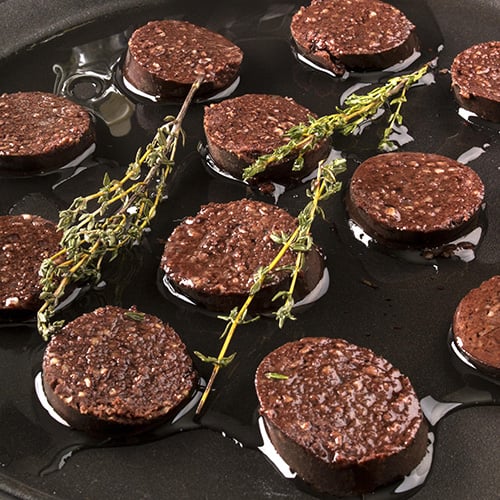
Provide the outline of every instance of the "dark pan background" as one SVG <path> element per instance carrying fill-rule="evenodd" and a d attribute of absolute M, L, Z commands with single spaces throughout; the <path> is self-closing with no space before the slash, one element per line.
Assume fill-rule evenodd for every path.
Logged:
<path fill-rule="evenodd" d="M 233 348 L 239 355 L 227 373 L 222 372 L 207 411 L 227 416 L 246 426 L 254 422 L 256 405 L 252 384 L 254 369 L 265 354 L 285 341 L 310 335 L 339 336 L 374 349 L 410 377 L 420 398 L 429 395 L 441 400 L 464 387 L 464 380 L 452 363 L 445 338 L 455 307 L 466 292 L 500 271 L 499 142 L 492 131 L 474 129 L 459 118 L 447 84 L 447 75 L 438 75 L 438 84 L 424 89 L 410 99 L 407 124 L 416 141 L 404 148 L 457 156 L 472 147 L 490 144 L 483 155 L 469 164 L 482 176 L 487 192 L 487 231 L 473 262 L 440 261 L 437 268 L 408 263 L 360 246 L 347 229 L 341 194 L 327 208 L 328 222 L 317 225 L 316 238 L 327 254 L 332 281 L 328 295 L 281 331 L 268 319 L 238 331 Z M 312 498 L 281 477 L 258 451 L 240 447 L 216 431 L 200 430 L 182 433 L 152 443 L 116 448 L 91 449 L 75 454 L 60 471 L 42 477 L 38 473 L 69 440 L 57 441 L 58 433 L 45 431 L 53 425 L 34 399 L 32 379 L 39 367 L 43 346 L 32 326 L 0 329 L 0 498 L 142 498 L 217 499 Z M 280 33 L 281 41 L 260 42 L 252 35 L 251 22 L 274 9 L 293 13 L 302 2 L 275 3 L 258 0 L 239 5 L 234 2 L 166 1 L 53 1 L 0 0 L 0 92 L 22 90 L 52 90 L 51 56 L 56 61 L 70 53 L 72 45 L 136 27 L 147 20 L 182 13 L 187 20 L 220 31 L 255 52 L 247 53 L 238 94 L 250 91 L 289 94 L 318 113 L 332 112 L 342 88 L 349 86 L 308 71 L 293 60 L 282 27 L 265 27 Z M 202 106 L 194 106 L 186 123 L 189 138 L 177 161 L 184 171 L 173 179 L 170 195 L 143 245 L 114 270 L 118 279 L 105 290 L 81 301 L 71 310 L 74 315 L 108 301 L 128 307 L 131 303 L 170 322 L 192 350 L 216 355 L 221 322 L 161 297 L 155 282 L 162 243 L 180 218 L 194 213 L 201 203 L 254 196 L 243 187 L 214 177 L 205 171 L 195 147 L 202 138 Z M 491 499 L 499 497 L 498 452 L 500 411 L 498 406 L 476 406 L 452 413 L 438 425 L 434 464 L 426 485 L 415 495 L 415 499 Z M 427 0 L 427 4 L 410 0 L 433 13 L 445 44 L 439 58 L 439 68 L 448 68 L 455 54 L 474 43 L 500 38 L 500 5 L 497 0 Z M 81 190 L 95 189 L 103 176 L 83 172 L 81 184 L 68 182 L 58 193 L 57 202 L 45 204 L 48 188 L 46 178 L 19 181 L 0 179 L 0 215 L 30 207 L 51 216 Z M 135 123 L 136 135 L 126 141 L 113 140 L 103 131 L 96 155 L 126 164 L 139 146 L 148 143 L 164 111 L 175 112 L 176 107 L 145 105 Z M 349 158 L 349 169 L 342 179 L 345 185 L 358 162 L 369 153 L 358 139 Z M 279 203 L 295 214 L 303 205 L 302 190 L 282 196 Z M 266 60 L 267 53 L 276 53 L 286 62 Z M 50 38 L 49 42 L 26 52 L 25 48 Z M 55 36 L 78 25 L 74 35 Z M 197 365 L 205 377 L 209 367 Z M 281 70 L 292 69 L 293 77 Z"/>

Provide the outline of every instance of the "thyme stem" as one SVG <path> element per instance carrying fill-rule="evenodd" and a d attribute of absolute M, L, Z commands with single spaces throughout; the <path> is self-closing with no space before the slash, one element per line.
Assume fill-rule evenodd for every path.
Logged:
<path fill-rule="evenodd" d="M 176 117 L 166 117 L 163 125 L 159 127 L 153 139 L 143 153 L 139 150 L 123 177 L 118 180 L 112 180 L 106 175 L 103 182 L 103 187 L 96 192 L 83 197 L 76 198 L 68 209 L 60 212 L 58 227 L 62 233 L 60 250 L 55 254 L 43 262 L 40 270 L 42 291 L 40 297 L 44 301 L 37 314 L 38 330 L 45 340 L 62 327 L 64 321 L 52 321 L 68 286 L 73 283 L 84 282 L 96 283 L 100 280 L 102 264 L 106 258 L 114 259 L 121 248 L 140 240 L 144 231 L 150 224 L 162 199 L 168 176 L 173 169 L 175 156 L 179 139 L 183 139 L 182 123 L 195 93 L 201 84 L 201 76 L 193 84 Z M 139 180 L 144 167 L 148 168 L 142 180 Z M 93 210 L 86 210 L 91 205 L 96 205 Z"/>

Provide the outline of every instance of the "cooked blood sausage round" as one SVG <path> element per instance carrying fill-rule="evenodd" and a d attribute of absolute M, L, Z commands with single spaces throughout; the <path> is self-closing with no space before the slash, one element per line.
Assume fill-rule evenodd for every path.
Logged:
<path fill-rule="evenodd" d="M 243 56 L 241 49 L 221 35 L 184 21 L 168 20 L 152 21 L 134 31 L 129 41 L 127 54 L 123 70 L 125 79 L 142 92 L 158 98 L 179 97 L 185 96 L 194 82 L 199 76 L 203 76 L 203 82 L 198 91 L 198 95 L 214 93 L 228 87 L 237 77 Z"/>
<path fill-rule="evenodd" d="M 50 171 L 64 166 L 86 151 L 96 141 L 93 123 L 89 114 L 83 107 L 65 98 L 48 93 L 35 91 L 9 94 L 1 94 L 0 100 L 0 172 L 19 176 Z"/>
<path fill-rule="evenodd" d="M 455 312 L 453 323 L 453 333 L 456 345 L 479 367 L 500 377 L 500 274 L 482 283 L 479 287 L 472 290 L 461 300 Z"/>
<path fill-rule="evenodd" d="M 41 304 L 39 297 L 41 291 L 39 270 L 43 260 L 56 253 L 59 248 L 60 235 L 55 224 L 39 216 L 24 214 L 0 216 L 0 309 L 3 315 L 16 311 L 36 311 Z"/>
<path fill-rule="evenodd" d="M 478 175 L 469 167 L 449 158 L 440 155 L 414 152 L 400 152 L 377 155 L 365 161 L 356 169 L 351 180 L 347 200 L 347 207 L 351 218 L 364 230 L 378 241 L 387 244 L 399 244 L 420 247 L 438 245 L 452 240 L 476 223 L 484 196 L 484 186 Z"/>
<path fill-rule="evenodd" d="M 348 495 L 369 492 L 380 486 L 401 478 L 418 465 L 425 454 L 427 442 L 427 425 L 423 417 L 418 400 L 410 381 L 386 360 L 366 348 L 356 346 L 340 339 L 320 338 L 305 338 L 281 346 L 264 358 L 257 369 L 255 383 L 262 416 L 272 443 L 281 456 L 298 475 L 318 491 L 336 495 Z"/>
<path fill-rule="evenodd" d="M 285 134 L 292 127 L 301 123 L 307 123 L 310 117 L 317 117 L 314 113 L 297 103 L 292 98 L 263 94 L 248 94 L 230 99 L 205 107 L 204 126 L 209 152 L 218 167 L 237 178 L 242 178 L 242 171 L 260 156 L 271 152 L 290 141 Z M 328 156 L 330 145 L 329 141 L 323 141 L 319 146 L 304 155 L 304 164 L 301 170 L 292 171 L 294 161 L 296 156 L 270 165 L 265 172 L 256 177 L 260 180 L 288 181 L 292 178 L 303 178 L 316 168 L 319 161 Z"/>
<path fill-rule="evenodd" d="M 338 75 L 344 74 L 346 70 L 380 70 L 391 66 L 409 57 L 417 49 L 419 44 L 414 25 L 397 9 L 391 5 L 377 0 L 313 0 L 309 6 L 303 7 L 292 17 L 291 32 L 298 49 L 305 57 Z"/>
<path fill-rule="evenodd" d="M 196 378 L 191 360 L 183 343 L 173 329 L 154 316 L 139 313 L 134 309 L 128 310 L 113 306 L 106 306 L 81 316 L 66 325 L 47 345 L 43 360 L 43 385 L 48 401 L 57 412 L 75 429 L 96 433 L 127 432 L 144 430 L 167 419 L 191 397 Z"/>
<path fill-rule="evenodd" d="M 202 206 L 197 215 L 185 219 L 173 232 L 166 243 L 161 263 L 161 267 L 172 286 L 195 302 L 215 311 L 229 311 L 234 307 L 242 305 L 249 294 L 257 271 L 272 262 L 281 247 L 270 238 L 274 234 L 292 234 L 296 227 L 296 219 L 282 209 L 270 204 L 246 199 L 227 203 L 212 203 Z M 256 312 L 279 308 L 280 303 L 270 301 L 277 292 L 288 288 L 290 272 L 282 269 L 273 271 L 253 300 L 251 308 Z M 298 280 L 295 299 L 300 300 L 318 284 L 324 271 L 324 262 L 317 249 L 313 249 L 306 254 L 306 261 Z M 295 265 L 296 254 L 289 250 L 282 258 L 278 267 Z"/>
<path fill-rule="evenodd" d="M 472 111 L 482 118 L 495 122 L 500 122 L 500 41 L 491 41 L 475 45 L 458 54 L 454 60 L 451 68 L 452 88 L 459 104 L 466 109 Z"/>

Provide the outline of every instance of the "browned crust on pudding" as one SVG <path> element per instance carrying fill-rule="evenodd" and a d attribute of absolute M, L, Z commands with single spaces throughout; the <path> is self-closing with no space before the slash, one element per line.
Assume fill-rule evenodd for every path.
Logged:
<path fill-rule="evenodd" d="M 129 41 L 127 54 L 123 70 L 125 78 L 138 89 L 157 98 L 180 97 L 187 95 L 191 86 L 199 76 L 203 76 L 203 82 L 197 92 L 198 95 L 214 93 L 228 87 L 237 77 L 243 57 L 242 50 L 222 35 L 184 21 L 168 20 L 151 21 L 134 31 Z"/>
<path fill-rule="evenodd" d="M 255 385 L 262 415 L 272 443 L 281 456 L 300 477 L 319 491 L 335 495 L 347 495 L 365 493 L 403 477 L 416 467 L 425 455 L 427 443 L 427 425 L 423 417 L 418 400 L 410 381 L 386 360 L 374 354 L 371 350 L 351 344 L 341 339 L 319 338 L 306 338 L 282 345 L 263 359 L 256 372 Z M 282 374 L 286 379 L 271 378 L 269 374 Z"/>
<path fill-rule="evenodd" d="M 36 215 L 23 214 L 0 216 L 0 309 L 4 313 L 11 311 L 36 311 L 41 304 L 39 297 L 41 290 L 39 274 L 39 270 L 43 260 L 56 253 L 59 249 L 60 236 L 54 223 Z"/>
<path fill-rule="evenodd" d="M 367 233 L 380 242 L 389 245 L 424 247 L 434 246 L 451 241 L 477 223 L 479 213 L 484 197 L 484 186 L 478 175 L 469 167 L 449 158 L 434 154 L 410 152 L 380 154 L 367 160 L 356 169 L 351 180 L 347 197 L 347 206 L 350 217 Z"/>
<path fill-rule="evenodd" d="M 500 41 L 491 41 L 478 44 L 468 48 L 456 56 L 451 67 L 452 88 L 459 105 L 485 119 L 494 122 L 500 122 Z"/>
<path fill-rule="evenodd" d="M 291 24 L 291 33 L 298 49 L 306 58 L 338 75 L 344 74 L 346 70 L 381 70 L 408 58 L 418 48 L 419 44 L 414 25 L 408 20 L 404 14 L 393 6 L 377 0 L 313 0 L 309 6 L 303 7 L 293 16 Z"/>
<path fill-rule="evenodd" d="M 307 123 L 310 117 L 316 118 L 316 115 L 290 98 L 275 95 L 259 94 L 248 94 L 205 107 L 204 126 L 209 152 L 218 167 L 235 177 L 241 179 L 243 170 L 254 162 L 261 155 L 268 154 L 289 141 L 285 134 L 290 128 L 301 123 Z M 325 140 L 314 149 L 304 155 L 304 165 L 300 171 L 292 171 L 296 156 L 270 165 L 265 172 L 256 176 L 257 181 L 270 180 L 277 181 L 304 178 L 317 167 L 319 161 L 327 157 L 330 149 L 330 140 Z"/>
<path fill-rule="evenodd" d="M 161 263 L 165 276 L 177 290 L 197 303 L 215 311 L 228 311 L 244 303 L 254 282 L 255 273 L 262 267 L 270 264 L 282 246 L 271 240 L 272 233 L 291 235 L 296 226 L 296 219 L 282 209 L 270 204 L 246 199 L 227 203 L 212 203 L 202 206 L 197 215 L 185 219 L 173 232 L 166 243 Z M 252 302 L 252 310 L 261 312 L 276 309 L 280 306 L 271 300 L 278 291 L 289 287 L 289 272 L 285 270 L 273 271 Z M 297 283 L 295 301 L 299 300 L 312 291 L 323 275 L 324 260 L 315 247 L 306 256 L 306 261 Z M 280 261 L 279 267 L 293 265 L 297 255 L 289 250 Z"/>
<path fill-rule="evenodd" d="M 20 176 L 50 171 L 62 167 L 87 150 L 96 141 L 93 123 L 89 114 L 83 107 L 65 98 L 49 93 L 35 91 L 0 95 L 0 173 Z"/>
<path fill-rule="evenodd" d="M 146 314 L 142 319 L 134 319 L 129 311 L 115 306 L 106 306 L 79 317 L 65 326 L 48 344 L 43 359 L 43 385 L 49 404 L 75 429 L 96 433 L 129 432 L 143 430 L 166 420 L 190 398 L 196 379 L 191 360 L 183 343 L 173 329 L 154 316 Z"/>
<path fill-rule="evenodd" d="M 494 373 L 496 376 L 500 376 L 500 275 L 496 275 L 484 282 L 477 288 L 471 290 L 460 302 L 455 312 L 453 320 L 453 333 L 456 344 L 478 367 Z"/>

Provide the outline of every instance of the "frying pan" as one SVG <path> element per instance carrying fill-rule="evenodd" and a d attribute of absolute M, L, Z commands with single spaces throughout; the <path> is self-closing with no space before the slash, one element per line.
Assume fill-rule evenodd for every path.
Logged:
<path fill-rule="evenodd" d="M 497 498 L 500 487 L 498 472 L 499 408 L 496 404 L 473 404 L 498 400 L 498 386 L 476 377 L 471 380 L 452 359 L 446 339 L 453 312 L 461 297 L 484 280 L 500 272 L 499 144 L 497 129 L 467 123 L 457 116 L 446 74 L 438 74 L 437 83 L 412 96 L 408 105 L 408 126 L 415 140 L 404 148 L 457 156 L 478 147 L 484 152 L 468 164 L 479 172 L 486 186 L 485 233 L 472 261 L 441 260 L 433 265 L 415 264 L 377 250 L 365 248 L 349 233 L 341 193 L 327 209 L 328 220 L 318 227 L 316 238 L 325 251 L 332 278 L 329 294 L 281 331 L 268 319 L 240 330 L 233 345 L 239 356 L 226 372 L 221 373 L 206 415 L 211 428 L 176 433 L 163 439 L 128 446 L 92 447 L 66 457 L 64 452 L 85 439 L 58 429 L 40 406 L 34 393 L 33 380 L 39 368 L 44 346 L 31 323 L 0 329 L 0 498 L 152 498 L 203 499 L 276 498 L 305 499 L 314 497 L 280 475 L 260 452 L 226 437 L 233 431 L 237 438 L 255 426 L 257 404 L 252 385 L 254 369 L 265 354 L 288 340 L 309 335 L 339 336 L 374 349 L 410 377 L 419 396 L 451 401 L 470 396 L 472 403 L 448 414 L 436 426 L 433 465 L 425 485 L 414 495 L 414 499 Z M 337 105 L 339 96 L 351 83 L 335 81 L 300 65 L 291 52 L 285 22 L 302 2 L 271 2 L 260 0 L 238 5 L 226 0 L 216 2 L 184 1 L 50 1 L 7 0 L 0 2 L 0 91 L 55 89 L 54 63 L 69 66 L 76 49 L 117 34 L 123 44 L 133 28 L 150 19 L 175 16 L 222 32 L 242 45 L 246 57 L 237 94 L 251 91 L 287 94 L 321 114 Z M 202 139 L 202 105 L 195 105 L 186 123 L 187 143 L 177 159 L 181 172 L 173 178 L 169 197 L 145 242 L 119 265 L 107 290 L 85 297 L 72 310 L 73 315 L 110 302 L 127 306 L 133 304 L 166 320 L 182 335 L 189 349 L 216 355 L 221 324 L 216 318 L 178 304 L 158 290 L 157 269 L 163 241 L 181 218 L 195 213 L 200 204 L 252 196 L 244 186 L 217 178 L 206 170 L 196 148 Z M 419 16 L 420 28 L 430 32 L 439 46 L 439 68 L 448 68 L 456 53 L 475 43 L 499 38 L 500 6 L 496 0 L 428 0 L 412 7 L 426 14 Z M 103 177 L 95 164 L 76 178 L 43 177 L 23 180 L 1 179 L 0 213 L 33 210 L 53 218 L 81 190 L 94 189 Z M 131 160 L 136 148 L 147 143 L 163 115 L 176 110 L 175 106 L 137 102 L 131 122 L 132 132 L 125 138 L 115 137 L 101 123 L 96 154 L 114 172 Z M 356 165 L 374 149 L 359 139 L 338 144 L 349 151 L 345 186 Z M 304 202 L 302 191 L 284 194 L 278 203 L 296 214 Z M 201 374 L 207 378 L 210 368 L 196 362 Z M 401 0 L 396 4 L 403 10 L 413 2 Z"/>

